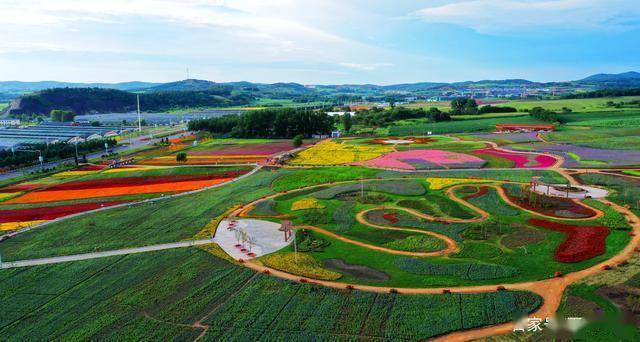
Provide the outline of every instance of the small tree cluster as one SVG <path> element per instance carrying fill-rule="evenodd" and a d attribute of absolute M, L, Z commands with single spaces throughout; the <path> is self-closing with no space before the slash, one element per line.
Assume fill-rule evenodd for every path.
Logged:
<path fill-rule="evenodd" d="M 74 120 L 75 115 L 72 111 L 66 110 L 62 110 L 54 109 L 56 110 L 51 110 L 50 115 L 52 121 L 59 122 L 70 122 Z"/>
<path fill-rule="evenodd" d="M 478 106 L 477 102 L 473 99 L 469 98 L 458 98 L 451 101 L 451 115 L 473 115 L 478 114 Z"/>

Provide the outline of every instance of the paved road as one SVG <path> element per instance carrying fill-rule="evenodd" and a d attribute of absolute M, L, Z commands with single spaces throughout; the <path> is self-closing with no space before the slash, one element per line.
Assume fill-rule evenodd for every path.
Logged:
<path fill-rule="evenodd" d="M 147 252 L 170 249 L 196 246 L 210 244 L 214 242 L 210 239 L 199 240 L 185 241 L 172 243 L 153 245 L 141 247 L 107 251 L 63 256 L 8 262 L 3 262 L 0 264 L 0 268 L 5 269 L 40 265 L 61 263 L 65 262 L 85 260 L 107 257 L 120 255 L 124 255 Z"/>
<path fill-rule="evenodd" d="M 148 138 L 148 135 L 144 135 L 130 139 L 124 139 L 122 142 L 128 145 L 117 145 L 116 147 L 112 148 L 113 152 L 122 152 L 135 149 L 158 142 L 160 138 L 145 140 L 142 139 Z M 31 166 L 14 170 L 0 175 L 0 180 L 8 179 L 20 176 L 21 174 L 40 170 L 41 166 L 38 164 Z M 72 157 L 73 158 L 68 158 L 44 163 L 43 168 L 52 168 L 67 162 L 72 162 L 76 159 Z M 100 158 L 104 153 L 104 149 L 97 152 L 86 154 L 87 159 L 91 159 Z M 171 139 L 179 136 L 185 133 L 181 132 L 167 137 Z"/>

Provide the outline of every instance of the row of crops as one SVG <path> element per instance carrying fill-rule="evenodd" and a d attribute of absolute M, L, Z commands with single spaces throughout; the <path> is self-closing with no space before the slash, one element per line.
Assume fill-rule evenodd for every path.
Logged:
<path fill-rule="evenodd" d="M 2 271 L 0 282 L 0 300 L 7 304 L 0 319 L 0 340 L 52 339 L 127 339 L 143 337 L 153 339 L 195 339 L 204 329 L 192 326 L 197 320 L 209 326 L 205 339 L 258 340 L 286 339 L 300 340 L 314 338 L 330 339 L 339 337 L 354 338 L 424 339 L 451 331 L 505 322 L 531 311 L 540 304 L 540 297 L 527 293 L 503 291 L 484 294 L 453 294 L 410 296 L 387 294 L 378 294 L 356 291 L 348 292 L 286 281 L 253 272 L 248 269 L 232 265 L 198 249 L 184 249 L 91 260 L 65 264 Z"/>

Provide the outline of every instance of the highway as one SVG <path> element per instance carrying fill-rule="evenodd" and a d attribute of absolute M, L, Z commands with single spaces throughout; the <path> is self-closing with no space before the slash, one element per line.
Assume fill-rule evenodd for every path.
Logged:
<path fill-rule="evenodd" d="M 167 138 L 167 137 L 145 140 L 142 139 L 148 138 L 148 134 L 130 139 L 131 144 L 123 145 L 118 145 L 111 150 L 114 152 L 122 152 L 135 149 L 156 143 L 161 139 Z M 40 163 L 35 165 L 10 171 L 6 173 L 0 174 L 0 180 L 4 180 L 20 176 L 22 174 L 40 170 Z M 74 162 L 74 157 L 44 163 L 43 168 L 52 168 L 67 162 Z M 92 159 L 99 158 L 104 154 L 104 150 L 88 154 L 87 155 L 87 159 Z M 168 137 L 169 139 L 177 137 L 184 133 L 181 132 Z M 121 142 L 129 142 L 129 139 L 126 139 Z"/>

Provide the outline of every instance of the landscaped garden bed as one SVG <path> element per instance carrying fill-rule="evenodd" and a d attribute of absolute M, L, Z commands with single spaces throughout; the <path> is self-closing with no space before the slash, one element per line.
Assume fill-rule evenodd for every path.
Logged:
<path fill-rule="evenodd" d="M 552 166 L 557 162 L 556 158 L 546 155 L 539 154 L 510 152 L 493 148 L 485 148 L 473 151 L 478 154 L 484 154 L 510 160 L 515 163 L 515 168 L 548 168 Z"/>
<path fill-rule="evenodd" d="M 381 168 L 415 170 L 441 169 L 444 168 L 481 168 L 486 162 L 479 158 L 470 155 L 459 153 L 440 150 L 407 150 L 409 151 L 392 152 L 380 157 L 364 162 L 364 165 Z"/>
<path fill-rule="evenodd" d="M 590 259 L 605 252 L 606 246 L 605 242 L 610 230 L 603 226 L 579 226 L 532 218 L 527 222 L 537 227 L 553 230 L 566 234 L 566 238 L 564 242 L 557 247 L 554 256 L 557 261 L 570 263 L 577 262 Z"/>
<path fill-rule="evenodd" d="M 503 188 L 510 200 L 511 201 L 521 207 L 541 214 L 547 216 L 559 218 L 582 219 L 593 217 L 597 214 L 593 209 L 585 206 L 578 201 L 572 199 L 548 196 L 530 191 L 528 188 L 511 184 L 504 184 Z"/>

